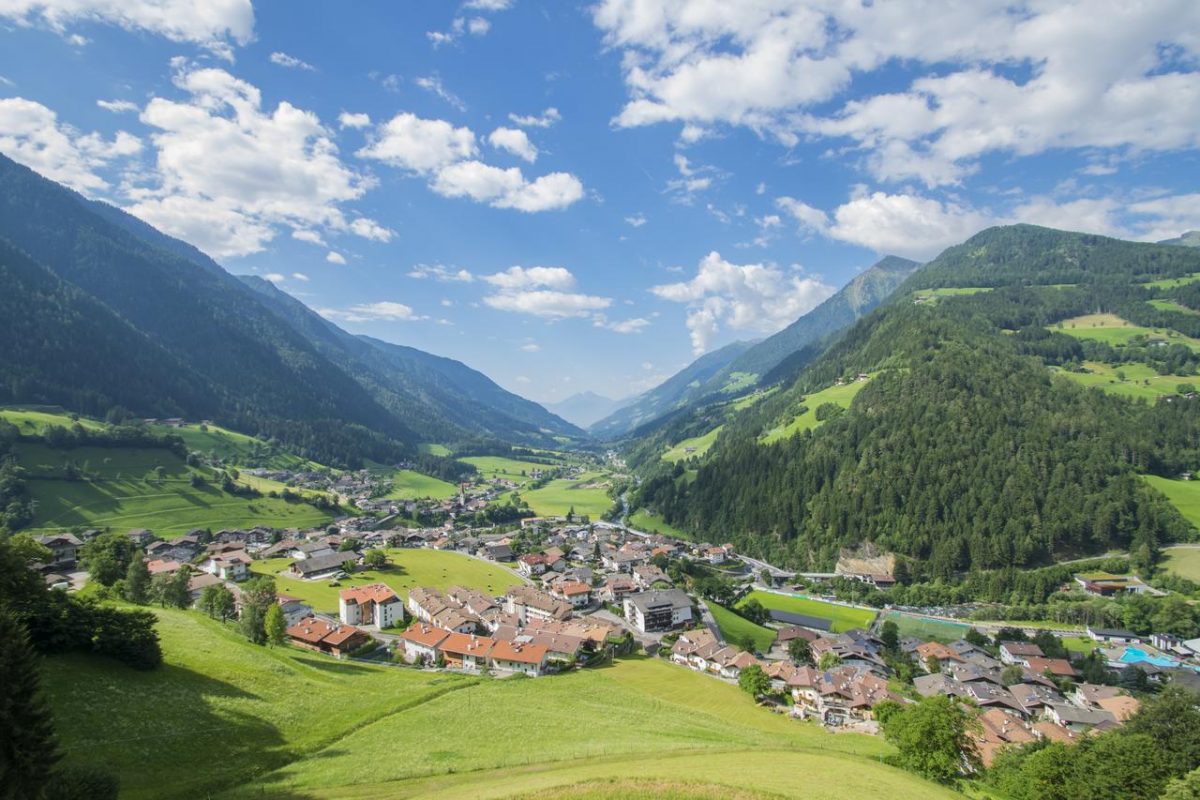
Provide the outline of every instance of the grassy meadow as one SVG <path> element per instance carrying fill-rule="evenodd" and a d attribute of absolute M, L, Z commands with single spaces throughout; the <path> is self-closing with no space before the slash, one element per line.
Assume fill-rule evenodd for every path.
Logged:
<path fill-rule="evenodd" d="M 716 603 L 705 601 L 706 606 L 712 614 L 723 637 L 727 643 L 738 645 L 748 636 L 753 639 L 756 650 L 765 653 L 770 649 L 777 635 L 776 631 L 757 624 L 742 617 L 733 611 Z"/>
<path fill-rule="evenodd" d="M 839 605 L 811 598 L 785 595 L 755 590 L 750 592 L 739 604 L 743 604 L 751 599 L 755 599 L 766 608 L 806 615 L 831 620 L 832 630 L 838 633 L 855 628 L 867 628 L 873 621 L 876 615 L 873 611 Z"/>
<path fill-rule="evenodd" d="M 1166 496 L 1169 501 L 1177 508 L 1184 518 L 1196 528 L 1200 529 L 1200 482 L 1194 481 L 1173 480 L 1155 476 L 1147 475 L 1143 478 L 1152 486 Z"/>
<path fill-rule="evenodd" d="M 552 464 L 540 463 L 496 456 L 473 456 L 459 459 L 461 461 L 474 465 L 482 476 L 489 480 L 493 480 L 498 478 L 512 481 L 522 485 L 532 480 L 530 476 L 534 471 L 543 471 L 561 466 L 560 462 L 556 461 Z"/>
<path fill-rule="evenodd" d="M 1193 282 L 1200 281 L 1200 273 L 1195 273 L 1190 275 L 1176 278 L 1165 279 L 1142 283 L 1142 287 L 1157 289 L 1173 289 Z"/>
<path fill-rule="evenodd" d="M 1189 580 L 1200 582 L 1200 548 L 1192 547 L 1171 547 L 1163 550 L 1164 559 L 1161 566 L 1167 571 Z"/>
<path fill-rule="evenodd" d="M 586 515 L 595 520 L 612 507 L 614 500 L 608 496 L 609 483 L 602 473 L 587 473 L 579 478 L 552 480 L 545 486 L 535 490 L 522 491 L 521 496 L 538 516 L 565 516 L 572 507 L 578 515 Z"/>
<path fill-rule="evenodd" d="M 635 530 L 643 532 L 658 533 L 675 538 L 686 540 L 692 538 L 685 532 L 666 523 L 658 516 L 643 508 L 632 513 L 628 519 L 628 525 Z"/>
<path fill-rule="evenodd" d="M 1089 339 L 1107 343 L 1115 347 L 1123 346 L 1136 336 L 1163 339 L 1171 343 L 1183 344 L 1195 349 L 1200 348 L 1200 341 L 1169 329 L 1154 329 L 1135 325 L 1111 313 L 1100 313 L 1079 316 L 1050 325 L 1050 329 L 1082 339 Z"/>
<path fill-rule="evenodd" d="M 519 576 L 505 568 L 489 562 L 453 552 L 421 548 L 413 549 L 402 548 L 386 550 L 391 563 L 381 570 L 364 570 L 340 581 L 338 586 L 333 586 L 329 580 L 308 581 L 279 574 L 293 563 L 289 557 L 254 561 L 251 568 L 254 573 L 274 575 L 278 592 L 298 598 L 312 605 L 315 610 L 337 613 L 340 589 L 375 583 L 384 583 L 406 599 L 408 590 L 415 587 L 434 587 L 442 589 L 457 585 L 475 588 L 493 595 L 503 594 L 507 589 L 524 582 Z"/>
<path fill-rule="evenodd" d="M 398 470 L 392 476 L 392 488 L 385 497 L 396 499 L 410 499 L 427 498 L 439 500 L 448 498 L 458 494 L 458 487 L 454 484 L 411 470 Z"/>
<path fill-rule="evenodd" d="M 1171 375 L 1159 375 L 1147 364 L 1133 363 L 1115 366 L 1099 362 L 1084 361 L 1082 366 L 1089 371 L 1082 373 L 1055 369 L 1055 373 L 1063 375 L 1075 382 L 1088 387 L 1097 387 L 1108 393 L 1134 398 L 1140 398 L 1153 401 L 1159 397 L 1176 394 L 1178 385 L 1186 383 L 1197 383 L 1196 378 Z"/>
<path fill-rule="evenodd" d="M 822 423 L 816 419 L 816 409 L 824 403 L 834 403 L 843 408 L 848 408 L 852 400 L 867 383 L 855 380 L 840 386 L 835 385 L 806 396 L 803 403 L 807 410 L 802 414 L 795 416 L 788 424 L 774 428 L 763 435 L 761 442 L 770 443 L 817 427 Z"/>
<path fill-rule="evenodd" d="M 969 296 L 985 292 L 991 291 L 991 287 L 944 287 L 920 290 L 914 293 L 914 299 L 924 303 L 935 303 L 941 299 L 953 297 Z"/>
<path fill-rule="evenodd" d="M 686 439 L 681 441 L 664 452 L 661 458 L 666 461 L 672 462 L 705 455 L 715 442 L 718 435 L 724 426 L 720 425 L 703 435 Z M 688 452 L 689 448 L 693 452 Z"/>

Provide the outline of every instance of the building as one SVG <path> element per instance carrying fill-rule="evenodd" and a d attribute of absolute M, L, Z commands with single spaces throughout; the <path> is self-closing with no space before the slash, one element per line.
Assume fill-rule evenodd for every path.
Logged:
<path fill-rule="evenodd" d="M 587 584 L 577 581 L 562 581 L 554 586 L 551 591 L 552 595 L 568 602 L 575 609 L 585 608 L 591 601 L 591 587 Z"/>
<path fill-rule="evenodd" d="M 404 622 L 404 604 L 396 593 L 389 587 L 381 583 L 344 589 L 339 594 L 339 615 L 342 622 L 348 625 L 374 625 L 381 629 L 395 626 Z"/>
<path fill-rule="evenodd" d="M 79 539 L 70 533 L 62 534 L 34 536 L 34 540 L 51 551 L 51 560 L 49 566 L 73 566 L 77 560 L 78 550 L 84 545 Z"/>
<path fill-rule="evenodd" d="M 624 601 L 624 612 L 627 620 L 643 633 L 670 630 L 691 624 L 692 618 L 692 607 L 691 600 L 686 593 L 678 589 L 644 592 L 627 596 Z"/>
<path fill-rule="evenodd" d="M 249 571 L 250 559 L 242 549 L 217 555 L 211 556 L 202 563 L 200 568 L 224 581 L 240 581 L 249 577 Z"/>
<path fill-rule="evenodd" d="M 400 637 L 404 643 L 404 651 L 406 659 L 411 662 L 420 662 L 433 663 L 439 655 L 438 647 L 447 637 L 451 635 L 451 631 L 438 628 L 422 622 L 413 623 Z"/>
<path fill-rule="evenodd" d="M 325 555 L 313 556 L 300 560 L 296 560 L 288 569 L 288 573 L 293 576 L 309 580 L 324 579 L 344 571 L 344 564 L 348 561 L 356 564 L 360 557 L 352 551 L 342 553 L 336 552 Z"/>
<path fill-rule="evenodd" d="M 536 677 L 544 673 L 548 657 L 548 648 L 542 645 L 498 639 L 493 641 L 489 656 L 492 668 L 499 672 L 518 673 Z"/>
<path fill-rule="evenodd" d="M 450 632 L 436 647 L 443 656 L 446 666 L 469 671 L 480 671 L 488 667 L 490 654 L 494 643 L 493 638 L 455 632 Z"/>
<path fill-rule="evenodd" d="M 1095 641 L 1113 644 L 1128 644 L 1140 642 L 1141 638 L 1137 634 L 1127 630 L 1095 628 L 1089 625 L 1087 628 L 1087 635 Z"/>
<path fill-rule="evenodd" d="M 510 589 L 505 597 L 505 611 L 517 617 L 522 625 L 527 625 L 532 619 L 562 620 L 571 616 L 573 610 L 571 604 L 529 586 L 518 586 Z"/>
<path fill-rule="evenodd" d="M 335 624 L 322 619 L 309 616 L 287 629 L 287 634 L 292 643 L 296 646 L 329 654 L 340 658 L 370 643 L 372 638 L 364 631 L 352 626 Z"/>
<path fill-rule="evenodd" d="M 1027 642 L 1002 642 L 999 646 L 999 654 L 1001 662 L 1007 665 L 1016 665 L 1027 666 L 1028 658 L 1033 657 L 1040 658 L 1044 657 L 1043 651 L 1035 644 Z"/>

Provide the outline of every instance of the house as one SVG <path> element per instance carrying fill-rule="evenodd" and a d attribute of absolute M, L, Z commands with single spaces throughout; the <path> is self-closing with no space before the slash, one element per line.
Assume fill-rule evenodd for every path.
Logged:
<path fill-rule="evenodd" d="M 1099 726 L 1110 727 L 1117 724 L 1117 719 L 1112 713 L 1102 710 L 1084 709 L 1074 705 L 1065 703 L 1051 706 L 1046 709 L 1046 715 L 1048 719 L 1058 726 L 1074 732 L 1085 732 Z"/>
<path fill-rule="evenodd" d="M 591 601 L 591 587 L 587 584 L 576 581 L 562 581 L 555 585 L 551 591 L 552 595 L 568 602 L 575 609 L 583 608 L 589 605 Z"/>
<path fill-rule="evenodd" d="M 345 625 L 374 625 L 381 629 L 395 626 L 404 622 L 404 604 L 396 593 L 389 587 L 381 583 L 344 589 L 339 594 L 339 617 Z"/>
<path fill-rule="evenodd" d="M 632 572 L 635 582 L 640 589 L 647 590 L 658 588 L 670 588 L 673 584 L 669 577 L 658 566 L 650 564 L 634 567 Z"/>
<path fill-rule="evenodd" d="M 249 577 L 249 566 L 251 562 L 250 558 L 246 555 L 244 550 L 236 550 L 234 551 L 212 556 L 201 563 L 200 569 L 213 575 L 224 581 L 240 581 Z"/>
<path fill-rule="evenodd" d="M 1035 657 L 1031 656 L 1027 660 L 1025 665 L 1028 669 L 1036 674 L 1043 675 L 1049 674 L 1055 677 L 1074 678 L 1077 674 L 1067 659 Z"/>
<path fill-rule="evenodd" d="M 492 638 L 457 632 L 450 632 L 436 647 L 442 655 L 446 666 L 454 668 L 477 672 L 487 668 L 492 647 L 494 643 Z"/>
<path fill-rule="evenodd" d="M 481 624 L 480 618 L 465 609 L 454 605 L 447 605 L 431 617 L 430 623 L 447 630 L 467 634 L 472 634 L 477 632 Z"/>
<path fill-rule="evenodd" d="M 692 603 L 688 595 L 679 588 L 659 591 L 652 591 L 629 595 L 624 600 L 624 613 L 627 620 L 643 633 L 675 629 L 690 624 L 692 620 Z"/>
<path fill-rule="evenodd" d="M 1027 642 L 1002 642 L 999 646 L 1000 661 L 1006 665 L 1017 665 L 1026 666 L 1029 657 L 1044 657 L 1043 651 L 1035 644 Z"/>
<path fill-rule="evenodd" d="M 423 622 L 418 622 L 409 626 L 401 636 L 404 646 L 405 658 L 412 663 L 423 662 L 430 664 L 436 661 L 439 654 L 438 646 L 453 632 L 435 627 Z"/>
<path fill-rule="evenodd" d="M 1096 707 L 1113 715 L 1118 723 L 1122 724 L 1139 711 L 1141 704 L 1137 698 L 1126 695 L 1103 698 L 1097 701 Z"/>
<path fill-rule="evenodd" d="M 300 620 L 313 615 L 313 608 L 299 599 L 285 595 L 279 594 L 276 599 L 283 613 L 287 625 L 290 626 L 297 624 Z"/>
<path fill-rule="evenodd" d="M 178 562 L 170 560 L 152 559 L 146 562 L 147 570 L 151 576 L 162 574 L 173 574 L 179 570 L 183 565 Z"/>
<path fill-rule="evenodd" d="M 197 602 L 204 589 L 212 586 L 223 585 L 221 579 L 216 576 L 206 572 L 203 572 L 191 577 L 188 584 L 188 590 L 190 599 L 193 604 Z"/>
<path fill-rule="evenodd" d="M 939 671 L 945 669 L 953 663 L 965 663 L 965 659 L 957 652 L 946 645 L 936 641 L 927 641 L 916 647 L 914 652 L 920 666 L 928 669 L 932 662 L 936 662 Z"/>
<path fill-rule="evenodd" d="M 1093 628 L 1090 624 L 1087 628 L 1088 636 L 1095 641 L 1113 644 L 1127 644 L 1136 643 L 1141 641 L 1141 637 L 1130 631 L 1118 629 L 1113 629 Z"/>
<path fill-rule="evenodd" d="M 830 670 L 822 671 L 806 667 L 801 669 L 789 680 L 796 709 L 802 717 L 812 716 L 829 725 L 842 725 L 858 720 L 873 719 L 872 708 L 884 700 L 908 702 L 888 689 L 887 681 L 868 671 L 849 666 L 843 666 Z"/>
<path fill-rule="evenodd" d="M 485 612 L 499 607 L 494 598 L 478 590 L 459 586 L 450 586 L 446 592 L 446 596 L 451 600 L 458 603 L 465 609 L 478 616 L 482 616 Z"/>
<path fill-rule="evenodd" d="M 1109 597 L 1120 594 L 1159 594 L 1136 576 L 1114 576 L 1092 577 L 1081 575 L 1075 575 L 1074 580 L 1085 592 L 1097 596 Z"/>
<path fill-rule="evenodd" d="M 562 620 L 571 616 L 572 610 L 571 604 L 554 597 L 531 586 L 518 586 L 510 589 L 505 597 L 505 611 L 518 617 L 523 626 L 533 619 L 545 619 Z"/>
<path fill-rule="evenodd" d="M 804 627 L 793 625 L 788 625 L 779 629 L 776 639 L 776 643 L 786 648 L 792 639 L 798 638 L 802 638 L 810 643 L 819 638 L 819 634 L 812 630 Z"/>
<path fill-rule="evenodd" d="M 295 561 L 286 569 L 289 575 L 300 578 L 310 580 L 324 579 L 343 571 L 345 562 L 350 561 L 356 565 L 361 558 L 355 552 L 336 552 L 325 555 L 315 556 L 310 556 L 304 559 Z"/>
<path fill-rule="evenodd" d="M 509 561 L 513 560 L 514 553 L 510 545 L 497 543 L 490 543 L 484 545 L 476 555 L 495 561 Z"/>
<path fill-rule="evenodd" d="M 41 535 L 33 537 L 36 542 L 49 549 L 51 553 L 50 566 L 71 566 L 76 563 L 79 549 L 84 545 L 79 539 L 70 533 L 65 534 Z"/>
<path fill-rule="evenodd" d="M 547 646 L 500 639 L 495 639 L 489 655 L 492 668 L 499 672 L 518 673 L 536 677 L 544 673 L 548 657 Z"/>
<path fill-rule="evenodd" d="M 970 735 L 974 740 L 983 765 L 988 768 L 993 764 L 997 755 L 1006 747 L 1021 746 L 1035 741 L 1040 737 L 1033 727 L 1019 718 L 996 708 L 987 708 L 977 717 L 978 725 Z"/>
<path fill-rule="evenodd" d="M 637 591 L 637 587 L 634 581 L 630 578 L 619 576 L 613 576 L 608 578 L 599 592 L 601 599 L 605 602 L 613 604 L 621 604 L 627 596 Z M 1199 647 L 1200 640 L 1196 640 Z"/>
<path fill-rule="evenodd" d="M 293 644 L 300 647 L 326 653 L 340 658 L 370 643 L 372 639 L 366 632 L 352 626 L 335 624 L 319 618 L 310 616 L 289 627 L 286 633 Z"/>
<path fill-rule="evenodd" d="M 130 529 L 126 535 L 137 547 L 144 549 L 153 542 L 156 538 L 152 531 L 145 529 Z"/>
<path fill-rule="evenodd" d="M 526 554 L 521 556 L 517 560 L 518 572 L 525 577 L 529 577 L 543 574 L 547 569 L 545 557 L 540 554 Z"/>
<path fill-rule="evenodd" d="M 578 660 L 584 648 L 586 639 L 576 636 L 554 632 L 550 630 L 526 629 L 517 637 L 513 640 L 546 647 L 548 661 L 555 661 L 573 664 Z"/>

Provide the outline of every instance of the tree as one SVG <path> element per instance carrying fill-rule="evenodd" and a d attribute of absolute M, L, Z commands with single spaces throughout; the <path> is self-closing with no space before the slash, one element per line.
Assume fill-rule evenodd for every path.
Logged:
<path fill-rule="evenodd" d="M 265 613 L 261 607 L 250 605 L 243 605 L 239 621 L 239 627 L 246 638 L 254 644 L 265 644 L 267 640 L 265 625 Z"/>
<path fill-rule="evenodd" d="M 264 626 L 266 637 L 270 645 L 281 646 L 287 642 L 287 623 L 279 604 L 275 603 L 269 607 L 265 615 Z"/>
<path fill-rule="evenodd" d="M 233 616 L 235 609 L 235 603 L 234 598 L 230 590 L 222 584 L 206 586 L 202 591 L 198 603 L 199 609 L 213 618 L 223 622 Z"/>
<path fill-rule="evenodd" d="M 0 796 L 7 798 L 35 798 L 40 796 L 55 764 L 60 758 L 50 709 L 41 693 L 40 666 L 27 630 L 9 610 L 0 610 Z"/>
<path fill-rule="evenodd" d="M 770 688 L 770 679 L 759 665 L 753 664 L 741 670 L 738 680 L 739 687 L 753 697 L 758 697 L 766 694 Z"/>
<path fill-rule="evenodd" d="M 795 665 L 799 666 L 812 664 L 812 653 L 810 641 L 802 637 L 798 636 L 789 641 L 787 648 L 789 657 Z"/>
<path fill-rule="evenodd" d="M 888 620 L 883 623 L 880 638 L 883 644 L 885 651 L 889 653 L 895 653 L 899 651 L 899 629 L 897 624 L 893 620 Z"/>
<path fill-rule="evenodd" d="M 835 653 L 828 651 L 821 655 L 817 665 L 819 669 L 824 671 L 834 669 L 842 664 L 841 658 Z"/>
<path fill-rule="evenodd" d="M 1159 800 L 1200 800 L 1200 766 L 1185 775 L 1171 780 L 1166 786 Z"/>
<path fill-rule="evenodd" d="M 120 784 L 117 777 L 103 769 L 88 765 L 70 765 L 57 770 L 52 776 L 45 789 L 44 796 L 45 800 L 118 800 Z"/>
<path fill-rule="evenodd" d="M 936 674 L 941 672 L 941 663 L 935 655 L 931 654 L 926 658 L 925 665 L 925 669 L 930 674 Z"/>
<path fill-rule="evenodd" d="M 769 618 L 769 612 L 757 599 L 751 598 L 741 605 L 738 610 L 741 616 L 759 625 L 763 624 Z"/>
<path fill-rule="evenodd" d="M 753 653 L 757 651 L 757 645 L 755 639 L 749 632 L 739 637 L 736 643 L 743 650 Z"/>
<path fill-rule="evenodd" d="M 364 555 L 364 562 L 367 567 L 378 570 L 384 568 L 388 563 L 388 557 L 385 551 L 381 549 L 371 549 Z"/>
<path fill-rule="evenodd" d="M 130 561 L 126 572 L 124 584 L 124 597 L 127 601 L 140 605 L 146 604 L 150 598 L 150 589 L 151 577 L 146 563 L 139 552 L 136 552 Z"/>
<path fill-rule="evenodd" d="M 241 619 L 239 624 L 244 635 L 254 644 L 265 644 L 267 640 L 267 632 L 265 626 L 266 618 L 269 608 L 277 606 L 277 598 L 274 580 L 272 576 L 259 576 L 245 583 L 243 590 Z"/>
<path fill-rule="evenodd" d="M 896 763 L 900 766 L 935 781 L 949 783 L 958 777 L 965 767 L 974 769 L 979 763 L 979 756 L 970 734 L 974 724 L 971 714 L 949 697 L 938 695 L 923 699 L 919 702 L 890 715 L 883 728 L 886 739 L 897 747 Z"/>
<path fill-rule="evenodd" d="M 1143 733 L 1151 737 L 1168 760 L 1172 774 L 1181 775 L 1200 765 L 1200 698 L 1183 688 L 1168 686 L 1160 695 L 1146 700 L 1140 710 L 1126 724 L 1124 730 L 1130 733 Z"/>
<path fill-rule="evenodd" d="M 89 573 L 92 579 L 105 586 L 112 586 L 116 581 L 124 576 L 137 551 L 136 547 L 129 537 L 121 533 L 109 532 L 98 536 L 85 544 L 81 551 L 80 561 Z"/>
<path fill-rule="evenodd" d="M 1023 668 L 1019 665 L 1014 664 L 1005 667 L 1001 674 L 1001 683 L 1007 687 L 1022 683 L 1024 674 Z"/>
<path fill-rule="evenodd" d="M 984 648 L 991 645 L 991 641 L 984 633 L 973 627 L 968 630 L 964 637 L 967 642 L 977 647 Z"/>
<path fill-rule="evenodd" d="M 161 606 L 184 609 L 190 605 L 190 595 L 188 587 L 190 579 L 189 570 L 185 567 L 181 567 L 173 573 L 160 573 L 151 580 L 150 598 Z"/>

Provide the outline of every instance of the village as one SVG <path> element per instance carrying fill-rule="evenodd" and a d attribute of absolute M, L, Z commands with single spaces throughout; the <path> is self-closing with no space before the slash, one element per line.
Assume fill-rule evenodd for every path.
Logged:
<path fill-rule="evenodd" d="M 951 642 L 900 635 L 895 623 L 870 608 L 866 625 L 835 631 L 830 618 L 770 608 L 761 620 L 775 635 L 767 650 L 725 637 L 699 587 L 713 574 L 737 587 L 738 596 L 800 596 L 786 585 L 786 574 L 754 559 L 743 560 L 730 545 L 691 542 L 631 530 L 615 523 L 529 517 L 506 530 L 453 527 L 362 530 L 351 517 L 346 525 L 307 531 L 247 530 L 189 533 L 166 541 L 141 528 L 124 534 L 143 553 L 150 576 L 186 574 L 189 601 L 196 605 L 211 587 L 227 588 L 239 613 L 244 582 L 260 574 L 254 566 L 270 561 L 292 585 L 337 588 L 337 613 L 281 589 L 275 598 L 287 622 L 288 643 L 329 656 L 480 675 L 537 677 L 596 665 L 637 651 L 748 689 L 765 708 L 832 729 L 877 733 L 880 703 L 909 704 L 922 697 L 947 695 L 977 711 L 976 745 L 986 765 L 1004 746 L 1039 740 L 1072 741 L 1122 725 L 1141 705 L 1131 690 L 1168 681 L 1194 687 L 1200 683 L 1200 641 L 1090 627 L 1083 633 L 1091 647 L 1067 651 L 1057 632 L 1016 624 L 970 629 L 965 637 Z M 496 566 L 513 584 L 497 594 L 469 585 L 412 586 L 403 595 L 383 582 L 359 583 L 358 573 L 417 549 Z M 87 579 L 77 566 L 79 551 L 98 531 L 37 537 L 54 557 L 42 570 L 52 588 L 77 588 Z M 1080 576 L 1072 588 L 1101 596 L 1155 592 L 1136 578 Z M 888 586 L 887 563 L 845 561 L 839 573 L 809 575 L 809 580 L 834 577 Z M 807 602 L 835 610 L 848 604 L 809 595 Z"/>

